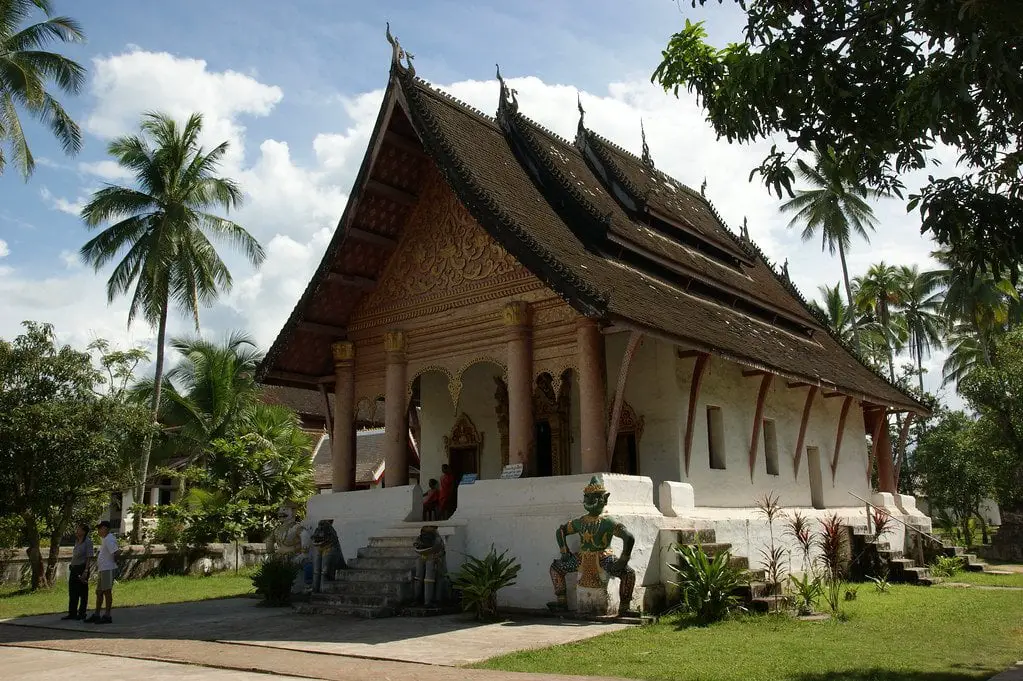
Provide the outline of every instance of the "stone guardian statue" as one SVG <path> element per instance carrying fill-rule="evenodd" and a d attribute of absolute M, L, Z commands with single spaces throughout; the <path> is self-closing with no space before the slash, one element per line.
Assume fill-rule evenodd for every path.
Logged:
<path fill-rule="evenodd" d="M 547 605 L 552 610 L 567 610 L 567 594 L 566 575 L 572 572 L 579 572 L 577 591 L 578 611 L 585 614 L 606 615 L 610 611 L 607 584 L 609 577 L 620 578 L 618 615 L 623 616 L 631 612 L 631 603 L 636 577 L 635 572 L 628 564 L 635 542 L 634 536 L 619 522 L 613 518 L 602 514 L 610 496 L 600 478 L 593 476 L 583 492 L 583 505 L 587 513 L 581 517 L 571 520 L 557 529 L 556 538 L 561 556 L 551 564 L 550 573 L 557 600 Z M 622 538 L 624 545 L 622 555 L 616 560 L 610 548 L 613 537 Z M 578 553 L 570 552 L 565 538 L 574 533 L 580 536 L 580 549 Z"/>
<path fill-rule="evenodd" d="M 313 570 L 312 590 L 315 594 L 320 592 L 324 582 L 335 582 L 337 570 L 348 568 L 343 556 L 338 535 L 333 526 L 334 519 L 320 519 L 312 535 L 310 553 Z"/>
<path fill-rule="evenodd" d="M 436 527 L 427 525 L 421 528 L 420 534 L 412 544 L 417 555 L 415 574 L 415 602 L 430 607 L 443 599 L 443 586 L 446 575 L 446 554 L 444 542 Z"/>

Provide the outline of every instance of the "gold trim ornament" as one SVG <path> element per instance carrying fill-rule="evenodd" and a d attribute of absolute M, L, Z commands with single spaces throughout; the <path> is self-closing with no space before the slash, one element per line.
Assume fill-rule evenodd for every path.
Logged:
<path fill-rule="evenodd" d="M 349 341 L 336 341 L 331 344 L 331 349 L 334 362 L 338 363 L 351 361 L 355 359 L 355 346 L 353 342 Z"/>
<path fill-rule="evenodd" d="M 386 352 L 393 353 L 403 353 L 406 349 L 406 338 L 404 330 L 392 330 L 386 332 L 384 338 L 384 347 Z"/>
<path fill-rule="evenodd" d="M 591 477 L 591 481 L 587 484 L 583 491 L 584 495 L 587 494 L 601 493 L 602 494 L 607 492 L 606 488 L 604 485 L 602 478 L 595 475 Z"/>

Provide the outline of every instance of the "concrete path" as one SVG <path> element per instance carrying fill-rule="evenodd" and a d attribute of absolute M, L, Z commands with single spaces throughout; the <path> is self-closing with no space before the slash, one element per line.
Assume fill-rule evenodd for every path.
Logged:
<path fill-rule="evenodd" d="M 30 674 L 9 676 L 6 661 L 8 653 L 38 657 L 37 664 L 56 652 L 123 657 L 122 664 L 140 665 L 136 674 L 170 678 L 176 674 L 187 678 L 191 671 L 171 667 L 150 673 L 145 666 L 153 661 L 181 663 L 244 672 L 258 672 L 307 678 L 382 681 L 389 679 L 460 679 L 486 681 L 577 678 L 450 668 L 511 652 L 582 640 L 602 633 L 623 629 L 624 625 L 565 622 L 554 619 L 536 619 L 481 625 L 462 615 L 427 618 L 393 618 L 374 620 L 328 616 L 297 615 L 289 609 L 256 608 L 257 600 L 241 598 L 114 610 L 114 625 L 93 625 L 59 620 L 59 614 L 20 618 L 0 623 L 0 660 L 4 679 L 39 678 Z M 64 655 L 53 666 L 72 665 Z"/>

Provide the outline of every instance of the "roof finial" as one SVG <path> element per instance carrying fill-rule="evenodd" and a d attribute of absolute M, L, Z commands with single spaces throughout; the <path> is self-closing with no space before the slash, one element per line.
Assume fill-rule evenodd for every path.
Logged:
<path fill-rule="evenodd" d="M 654 163 L 651 156 L 648 144 L 646 139 L 645 130 L 642 117 L 641 120 L 641 128 L 642 150 L 642 160 L 645 166 L 650 169 L 654 169 Z"/>
<path fill-rule="evenodd" d="M 496 64 L 496 76 L 499 82 L 500 87 L 499 104 L 498 111 L 499 115 L 503 113 L 515 114 L 518 110 L 517 91 L 508 87 L 501 74 L 499 64 Z"/>
<path fill-rule="evenodd" d="M 581 100 L 581 93 L 577 90 L 577 105 L 579 113 L 579 121 L 578 125 L 580 128 L 584 127 L 584 121 L 585 111 L 582 105 Z"/>
<path fill-rule="evenodd" d="M 392 68 L 405 69 L 411 76 L 415 77 L 415 70 L 412 62 L 414 55 L 404 50 L 396 38 L 390 33 L 389 22 L 386 22 L 386 38 L 392 48 Z M 401 59 L 405 59 L 405 65 L 401 64 Z"/>
<path fill-rule="evenodd" d="M 748 228 L 748 220 L 746 216 L 744 216 L 742 226 L 740 230 L 740 236 L 749 242 L 750 238 Z"/>
<path fill-rule="evenodd" d="M 701 185 L 700 189 L 700 193 L 702 197 L 706 197 L 707 180 L 705 175 L 705 177 Z"/>
<path fill-rule="evenodd" d="M 782 275 L 787 282 L 790 281 L 790 276 L 788 266 L 788 259 L 786 258 L 782 266 Z"/>

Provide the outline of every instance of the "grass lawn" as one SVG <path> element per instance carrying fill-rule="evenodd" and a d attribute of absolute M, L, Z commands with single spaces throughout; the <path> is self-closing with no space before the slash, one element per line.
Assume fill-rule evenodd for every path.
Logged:
<path fill-rule="evenodd" d="M 242 570 L 236 575 L 232 570 L 208 576 L 172 576 L 154 577 L 114 583 L 114 606 L 119 607 L 193 601 L 236 596 L 252 593 L 251 570 Z M 23 589 L 0 587 L 0 619 L 30 615 L 66 612 L 68 601 L 67 582 L 63 581 L 52 588 L 33 592 Z M 95 584 L 90 584 L 89 612 L 92 611 L 95 601 Z"/>
<path fill-rule="evenodd" d="M 946 580 L 952 582 L 960 582 L 979 585 L 992 586 L 1023 587 L 1023 573 L 1015 573 L 1008 575 L 1000 575 L 966 571 L 956 573 L 953 577 Z M 1000 569 L 996 566 L 992 566 L 992 569 Z M 1021 593 L 1019 598 L 1023 599 L 1023 593 Z"/>
<path fill-rule="evenodd" d="M 848 621 L 805 622 L 779 616 L 743 617 L 702 628 L 679 628 L 676 622 L 662 621 L 655 625 L 608 634 L 583 642 L 494 658 L 476 666 L 500 670 L 612 676 L 644 679 L 748 681 L 962 681 L 988 678 L 1023 657 L 1023 592 L 893 586 L 888 594 L 879 594 L 869 585 L 863 585 L 855 601 L 843 603 Z"/>

